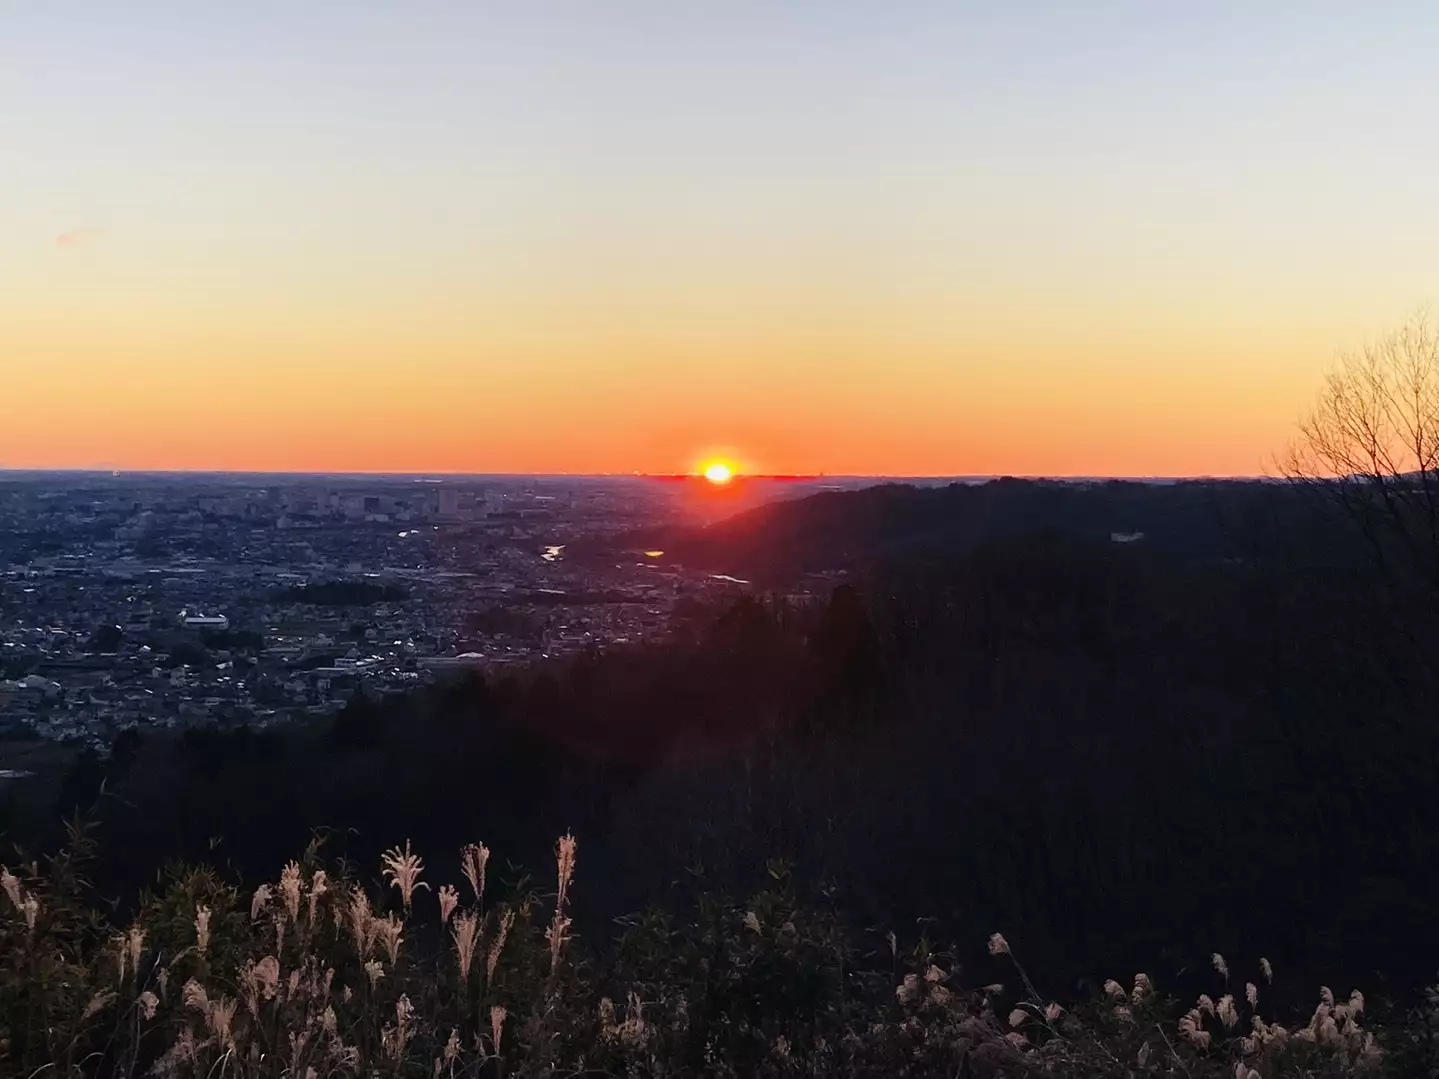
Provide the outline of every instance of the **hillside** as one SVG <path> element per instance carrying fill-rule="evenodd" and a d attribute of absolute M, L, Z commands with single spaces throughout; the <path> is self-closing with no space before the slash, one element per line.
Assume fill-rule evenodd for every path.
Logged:
<path fill-rule="evenodd" d="M 617 546 L 626 550 L 664 549 L 664 559 L 691 567 L 764 579 L 837 568 L 864 570 L 880 562 L 921 552 L 964 552 L 988 541 L 1050 533 L 1080 540 L 1109 541 L 1112 535 L 1142 536 L 1145 546 L 1183 557 L 1222 557 L 1235 555 L 1235 529 L 1293 514 L 1294 493 L 1285 486 L 1258 481 L 1126 482 L 1080 483 L 1002 479 L 976 485 L 957 483 L 942 487 L 884 484 L 853 491 L 824 492 L 802 499 L 770 503 L 702 528 L 649 529 L 622 537 Z"/>

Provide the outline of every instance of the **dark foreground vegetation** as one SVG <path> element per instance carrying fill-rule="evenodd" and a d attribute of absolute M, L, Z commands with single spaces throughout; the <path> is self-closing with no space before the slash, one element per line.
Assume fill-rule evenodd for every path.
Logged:
<path fill-rule="evenodd" d="M 801 903 L 785 866 L 771 863 L 764 888 L 741 903 L 709 896 L 625 920 L 613 945 L 597 956 L 574 933 L 570 915 L 585 869 L 573 836 L 555 846 L 554 877 L 492 887 L 489 849 L 471 844 L 458 851 L 450 881 L 431 889 L 431 872 L 409 844 L 386 851 L 373 872 L 324 861 L 320 843 L 244 894 L 206 868 L 165 873 L 124 918 L 106 921 L 95 908 L 85 874 L 92 841 L 76 827 L 67 851 L 46 863 L 0 873 L 0 1058 L 8 1075 L 311 1076 L 886 1076 L 899 1075 L 1258 1077 L 1434 1074 L 1439 999 L 1405 1012 L 1321 985 L 1302 1009 L 1271 1001 L 1274 968 L 1266 957 L 1234 968 L 1216 952 L 1206 975 L 1213 988 L 1187 1009 L 1144 971 L 1053 1000 L 1044 994 L 1003 934 L 992 934 L 983 959 L 965 968 L 925 933 L 869 939 L 853 934 L 827 906 Z"/>

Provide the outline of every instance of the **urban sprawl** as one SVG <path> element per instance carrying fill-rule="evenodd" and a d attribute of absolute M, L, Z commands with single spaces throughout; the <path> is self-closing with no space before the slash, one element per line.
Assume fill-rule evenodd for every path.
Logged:
<path fill-rule="evenodd" d="M 685 487 L 642 479 L 309 477 L 106 474 L 9 474 L 0 481 L 0 736 L 76 741 L 103 753 L 127 727 L 264 726 L 339 710 L 357 691 L 378 696 L 470 670 L 491 672 L 662 635 L 685 600 L 712 601 L 745 585 L 729 576 L 684 571 L 649 550 L 580 563 L 566 557 L 567 546 L 620 536 L 684 517 Z"/>

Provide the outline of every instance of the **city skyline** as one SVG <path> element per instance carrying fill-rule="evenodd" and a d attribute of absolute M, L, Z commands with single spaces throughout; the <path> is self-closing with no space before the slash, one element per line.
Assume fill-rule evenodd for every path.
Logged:
<path fill-rule="evenodd" d="M 1178 5 L 736 4 L 709 10 L 661 4 L 384 4 L 347 4 L 14 6 L 0 21 L 0 369 L 7 400 L 0 467 L 454 474 L 677 474 L 723 458 L 742 472 L 886 476 L 1250 476 L 1270 471 L 1338 351 L 1356 349 L 1439 294 L 1439 271 L 1426 251 L 1439 217 L 1427 190 L 1439 153 L 1418 137 L 1439 82 L 1426 53 L 1439 13 L 1411 4 L 1215 7 L 1202 14 Z"/>

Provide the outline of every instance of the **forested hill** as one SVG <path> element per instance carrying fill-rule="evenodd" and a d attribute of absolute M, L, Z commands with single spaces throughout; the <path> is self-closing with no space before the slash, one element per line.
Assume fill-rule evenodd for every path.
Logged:
<path fill-rule="evenodd" d="M 1134 537 L 1149 547 L 1184 557 L 1228 557 L 1242 554 L 1238 538 L 1294 514 L 1296 493 L 1286 485 L 1263 481 L 1107 482 L 1088 483 L 1002 479 L 978 485 L 956 483 L 939 488 L 887 483 L 855 491 L 825 492 L 802 499 L 768 504 L 700 529 L 655 529 L 631 534 L 619 541 L 627 549 L 660 549 L 665 559 L 689 566 L 760 578 L 834 568 L 866 568 L 878 562 L 928 551 L 963 551 L 992 540 L 1051 533 L 1078 539 L 1108 540 L 1115 535 Z"/>

